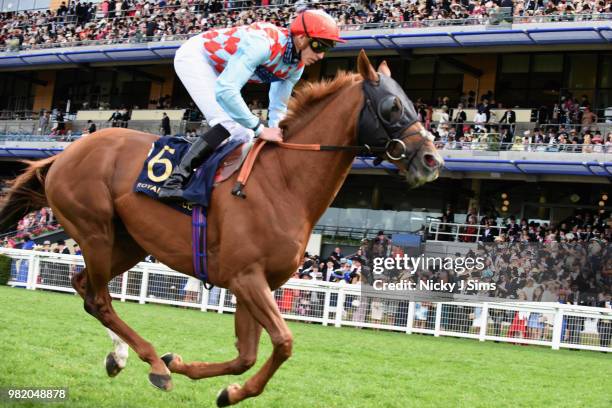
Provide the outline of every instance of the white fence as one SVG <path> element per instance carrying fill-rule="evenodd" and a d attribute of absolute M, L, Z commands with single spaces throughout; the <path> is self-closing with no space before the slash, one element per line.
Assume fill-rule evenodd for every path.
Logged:
<path fill-rule="evenodd" d="M 286 285 L 275 291 L 275 297 L 284 317 L 291 320 L 315 322 L 323 325 L 348 326 L 412 333 L 422 333 L 437 336 L 449 336 L 517 343 L 549 346 L 554 349 L 567 348 L 612 352 L 612 309 L 566 305 L 553 303 L 442 303 L 412 302 L 398 298 L 362 295 L 358 285 L 343 285 L 336 283 L 291 279 Z M 118 300 L 184 306 L 217 313 L 234 312 L 236 299 L 228 289 L 216 288 L 208 291 L 199 283 L 160 264 L 141 263 L 129 271 L 113 279 L 109 284 L 111 296 Z M 83 268 L 83 258 L 76 256 L 0 248 L 1 253 L 13 258 L 10 285 L 34 290 L 39 289 L 74 293 L 70 283 L 71 276 Z"/>
<path fill-rule="evenodd" d="M 428 228 L 428 240 L 435 241 L 469 242 L 474 243 L 480 241 L 483 233 L 487 227 L 485 225 L 477 224 L 446 223 L 435 220 L 430 220 Z M 507 228 L 503 226 L 492 225 L 489 228 L 494 231 L 497 236 Z"/>

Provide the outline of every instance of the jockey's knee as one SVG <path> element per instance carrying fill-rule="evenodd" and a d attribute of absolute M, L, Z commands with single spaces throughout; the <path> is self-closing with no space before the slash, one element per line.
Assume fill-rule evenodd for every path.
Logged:
<path fill-rule="evenodd" d="M 254 136 L 253 130 L 248 129 L 233 121 L 224 121 L 218 124 L 228 131 L 231 137 L 246 137 L 250 138 Z"/>
<path fill-rule="evenodd" d="M 212 127 L 202 136 L 205 141 L 210 145 L 216 147 L 220 145 L 223 141 L 229 138 L 232 134 L 226 127 L 221 124 L 217 124 Z"/>

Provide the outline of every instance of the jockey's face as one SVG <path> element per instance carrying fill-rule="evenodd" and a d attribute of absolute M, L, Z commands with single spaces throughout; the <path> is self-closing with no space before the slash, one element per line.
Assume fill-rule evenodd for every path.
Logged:
<path fill-rule="evenodd" d="M 298 35 L 293 38 L 294 44 L 300 52 L 300 59 L 302 63 L 306 66 L 308 66 L 315 63 L 323 58 L 325 54 L 324 52 L 315 53 L 310 46 L 310 39 L 303 35 Z"/>

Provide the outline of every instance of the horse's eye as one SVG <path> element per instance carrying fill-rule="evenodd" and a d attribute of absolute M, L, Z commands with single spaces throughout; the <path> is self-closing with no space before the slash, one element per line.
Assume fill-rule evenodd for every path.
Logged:
<path fill-rule="evenodd" d="M 401 118 L 403 113 L 403 106 L 399 98 L 395 96 L 389 96 L 381 101 L 379 107 L 379 112 L 380 118 L 384 121 L 388 123 L 394 123 L 398 122 Z"/>

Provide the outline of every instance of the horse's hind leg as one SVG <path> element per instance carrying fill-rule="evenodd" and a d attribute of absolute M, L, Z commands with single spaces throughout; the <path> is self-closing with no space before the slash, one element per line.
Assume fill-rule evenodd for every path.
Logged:
<path fill-rule="evenodd" d="M 112 300 L 108 291 L 108 283 L 113 276 L 124 271 L 135 264 L 134 260 L 137 256 L 130 257 L 124 256 L 129 254 L 129 248 L 122 247 L 125 243 L 118 240 L 112 251 L 105 251 L 100 245 L 82 246 L 85 259 L 88 266 L 88 285 L 85 303 L 85 307 L 88 312 L 100 320 L 102 324 L 124 341 L 136 352 L 140 359 L 151 365 L 151 371 L 149 375 L 150 382 L 159 389 L 170 390 L 172 385 L 169 371 L 162 360 L 158 357 L 153 346 L 139 335 L 118 317 L 111 304 Z M 138 262 L 144 256 L 144 252 L 138 251 Z M 131 259 L 130 265 L 126 267 L 126 259 Z M 113 262 L 107 261 L 112 258 Z M 123 253 L 124 257 L 119 255 Z"/>
<path fill-rule="evenodd" d="M 105 366 L 108 376 L 113 377 L 117 375 L 126 366 L 128 355 L 128 345 L 122 339 L 109 329 L 106 329 L 113 343 L 114 349 L 112 352 L 108 353 L 105 359 Z M 87 269 L 85 268 L 72 276 L 72 286 L 83 299 L 86 300 L 87 274 Z"/>
<path fill-rule="evenodd" d="M 218 363 L 196 362 L 184 363 L 180 356 L 171 353 L 165 354 L 162 358 L 166 363 L 172 372 L 185 375 L 192 379 L 199 379 L 229 374 L 236 375 L 242 374 L 254 365 L 256 361 L 259 342 L 262 328 L 252 316 L 246 307 L 240 302 L 238 302 L 235 315 L 235 332 L 237 339 L 236 345 L 239 355 L 234 359 L 226 362 Z"/>
<path fill-rule="evenodd" d="M 121 339 L 118 335 L 111 330 L 107 328 L 107 331 L 113 343 L 113 351 L 107 354 L 104 363 L 107 374 L 110 377 L 114 377 L 120 373 L 127 363 L 129 347 L 127 343 Z"/>

